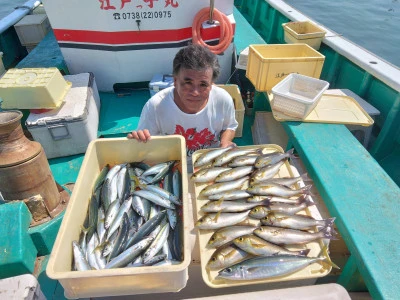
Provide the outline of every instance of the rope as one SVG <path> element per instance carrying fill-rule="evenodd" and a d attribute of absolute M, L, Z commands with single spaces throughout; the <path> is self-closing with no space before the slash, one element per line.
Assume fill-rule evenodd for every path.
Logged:
<path fill-rule="evenodd" d="M 214 18 L 219 22 L 220 26 L 220 39 L 218 44 L 214 46 L 207 45 L 201 37 L 200 31 L 202 27 L 202 23 L 209 20 L 210 12 L 210 8 L 206 7 L 199 11 L 196 15 L 193 22 L 192 27 L 192 39 L 194 44 L 199 44 L 204 46 L 210 49 L 210 51 L 216 54 L 220 54 L 228 48 L 232 40 L 233 36 L 233 30 L 230 22 L 227 16 L 216 9 L 214 9 Z"/>

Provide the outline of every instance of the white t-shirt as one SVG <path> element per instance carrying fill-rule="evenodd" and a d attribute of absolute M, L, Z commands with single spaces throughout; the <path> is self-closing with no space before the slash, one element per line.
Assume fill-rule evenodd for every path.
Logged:
<path fill-rule="evenodd" d="M 174 86 L 162 90 L 149 99 L 143 108 L 137 130 L 149 129 L 151 135 L 167 135 L 178 134 L 183 136 L 186 141 L 188 159 L 192 156 L 192 153 L 200 149 L 215 147 L 219 147 L 221 131 L 228 129 L 234 130 L 238 127 L 238 123 L 235 118 L 235 111 L 233 99 L 228 92 L 221 88 L 214 85 L 213 84 L 206 107 L 196 114 L 188 114 L 181 111 L 174 101 Z"/>

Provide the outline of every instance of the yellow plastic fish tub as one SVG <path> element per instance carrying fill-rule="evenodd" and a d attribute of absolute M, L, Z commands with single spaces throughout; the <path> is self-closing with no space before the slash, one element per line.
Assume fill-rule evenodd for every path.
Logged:
<path fill-rule="evenodd" d="M 210 270 L 205 267 L 216 249 L 212 248 L 208 249 L 206 246 L 211 236 L 217 230 L 203 230 L 197 229 L 197 234 L 199 243 L 202 277 L 205 283 L 212 288 L 220 288 L 249 285 L 254 284 L 263 284 L 268 283 L 268 289 L 272 289 L 288 287 L 293 287 L 303 285 L 310 285 L 315 284 L 317 278 L 325 276 L 329 274 L 332 268 L 324 263 L 324 267 L 319 263 L 314 263 L 294 273 L 287 275 L 268 279 L 250 280 L 237 281 L 233 280 L 223 279 L 216 278 L 218 274 L 218 270 Z M 322 240 L 318 240 L 302 245 L 286 247 L 290 250 L 295 250 L 310 249 L 308 257 L 315 257 L 323 255 L 329 257 L 327 249 Z M 195 195 L 195 206 L 197 218 L 195 222 L 205 214 L 200 210 L 203 205 L 209 201 L 206 197 L 198 195 L 207 184 L 201 183 L 194 183 Z M 263 153 L 269 153 L 277 151 L 284 153 L 283 149 L 279 145 L 271 144 L 258 145 L 238 147 L 244 149 L 263 149 Z M 299 176 L 296 169 L 294 168 L 286 161 L 284 165 L 280 168 L 279 172 L 276 177 L 292 177 Z M 297 214 L 307 215 L 321 220 L 322 218 L 316 206 L 312 205 Z M 208 150 L 198 150 L 193 155 L 193 163 L 203 153 Z M 255 225 L 258 223 L 256 219 L 250 219 L 239 224 Z M 301 180 L 298 187 L 305 186 Z M 248 188 L 245 185 L 243 189 Z"/>
<path fill-rule="evenodd" d="M 162 137 L 153 137 L 148 143 L 141 143 L 132 139 L 120 138 L 98 139 L 91 142 L 88 147 L 74 188 L 52 251 L 46 271 L 48 276 L 59 281 L 63 287 L 67 298 L 80 298 L 170 292 L 176 292 L 185 287 L 188 279 L 188 266 L 191 260 L 189 240 L 189 219 L 187 173 L 182 171 L 183 217 L 183 251 L 184 259 L 180 264 L 167 266 L 153 266 L 82 271 L 71 271 L 73 257 L 72 240 L 78 240 L 82 225 L 86 216 L 93 185 L 102 168 L 107 164 L 113 165 L 126 162 L 143 161 L 151 165 L 171 160 L 180 160 L 182 169 L 186 170 L 187 166 L 185 141 L 183 137 L 176 135 Z"/>

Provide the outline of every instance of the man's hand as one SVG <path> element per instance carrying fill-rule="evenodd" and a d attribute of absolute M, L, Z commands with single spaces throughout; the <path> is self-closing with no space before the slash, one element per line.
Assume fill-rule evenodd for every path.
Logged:
<path fill-rule="evenodd" d="M 140 142 L 146 142 L 150 140 L 151 138 L 151 136 L 149 130 L 146 129 L 142 130 L 133 131 L 130 133 L 128 133 L 127 138 L 130 139 L 135 139 L 139 141 Z"/>

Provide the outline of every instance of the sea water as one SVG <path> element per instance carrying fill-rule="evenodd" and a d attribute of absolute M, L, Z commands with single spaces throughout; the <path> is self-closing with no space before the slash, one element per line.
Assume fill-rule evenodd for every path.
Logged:
<path fill-rule="evenodd" d="M 400 56 L 397 51 L 400 44 L 400 0 L 370 0 L 366 1 L 352 0 L 320 0 L 316 1 L 304 0 L 285 0 L 285 2 L 315 21 L 348 39 L 369 51 L 374 53 L 383 59 L 399 67 L 400 67 Z M 25 4 L 26 0 L 0 0 L 0 19 L 12 12 L 16 6 Z"/>
<path fill-rule="evenodd" d="M 366 1 L 352 0 L 339 0 L 335 1 L 329 0 L 320 0 L 316 1 L 304 0 L 285 0 L 285 2 L 315 21 L 376 55 L 400 68 L 400 56 L 398 53 L 398 48 L 400 44 L 400 0 L 370 0 Z"/>

